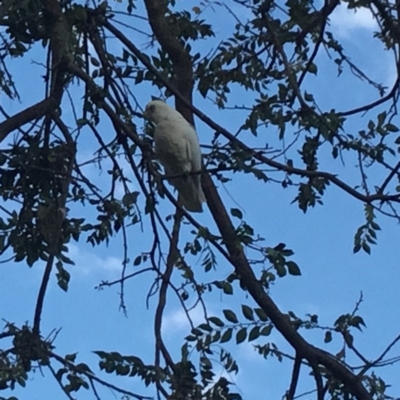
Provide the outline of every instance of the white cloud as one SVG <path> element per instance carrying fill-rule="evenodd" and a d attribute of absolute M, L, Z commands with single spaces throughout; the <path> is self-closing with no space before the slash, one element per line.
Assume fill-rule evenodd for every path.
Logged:
<path fill-rule="evenodd" d="M 163 319 L 163 331 L 166 335 L 175 334 L 178 332 L 186 332 L 190 326 L 187 315 L 182 308 L 180 308 L 165 315 Z M 204 322 L 204 315 L 201 306 L 197 306 L 189 312 L 190 317 L 195 327 L 201 323 Z"/>
<path fill-rule="evenodd" d="M 259 354 L 255 348 L 255 344 L 259 344 L 258 343 L 258 340 L 254 345 L 254 343 L 245 342 L 241 344 L 238 348 L 238 357 L 239 357 L 244 361 L 253 362 L 263 361 L 263 357 Z"/>
<path fill-rule="evenodd" d="M 378 26 L 370 10 L 365 8 L 357 9 L 348 9 L 346 5 L 342 4 L 334 10 L 330 18 L 330 26 L 335 29 L 333 33 L 339 36 L 344 37 L 348 37 L 352 34 L 354 30 L 358 30 L 362 29 L 367 30 L 372 30 Z"/>
<path fill-rule="evenodd" d="M 76 264 L 73 267 L 77 273 L 81 273 L 83 275 L 87 275 L 95 272 L 104 271 L 112 273 L 120 273 L 122 269 L 122 259 L 117 257 L 111 256 L 105 257 L 101 257 L 78 246 L 72 243 L 71 242 L 68 246 L 69 251 L 67 256 Z"/>

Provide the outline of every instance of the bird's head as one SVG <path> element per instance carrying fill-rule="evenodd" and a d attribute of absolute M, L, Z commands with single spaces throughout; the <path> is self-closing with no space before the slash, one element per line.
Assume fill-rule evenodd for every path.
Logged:
<path fill-rule="evenodd" d="M 182 118 L 182 116 L 174 109 L 161 100 L 152 100 L 146 105 L 144 113 L 144 117 L 157 125 L 161 121 L 167 119 L 175 118 L 179 117 Z"/>
<path fill-rule="evenodd" d="M 144 113 L 145 118 L 156 124 L 167 117 L 168 117 L 169 110 L 170 108 L 167 104 L 160 100 L 152 100 L 146 105 Z"/>

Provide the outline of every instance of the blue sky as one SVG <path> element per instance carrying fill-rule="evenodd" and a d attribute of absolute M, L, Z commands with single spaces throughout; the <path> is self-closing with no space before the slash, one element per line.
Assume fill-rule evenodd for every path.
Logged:
<path fill-rule="evenodd" d="M 364 221 L 362 204 L 331 185 L 323 198 L 324 206 L 318 206 L 304 214 L 292 201 L 296 194 L 296 187 L 284 190 L 277 184 L 259 182 L 248 176 L 232 175 L 232 181 L 225 185 L 217 184 L 227 208 L 242 208 L 245 220 L 265 239 L 265 245 L 272 246 L 282 242 L 295 251 L 294 259 L 302 269 L 302 276 L 279 279 L 271 289 L 271 295 L 282 311 L 293 311 L 301 318 L 308 313 L 320 315 L 320 325 L 331 325 L 340 314 L 351 312 L 362 291 L 364 299 L 360 311 L 368 327 L 361 333 L 355 333 L 357 347 L 367 358 L 374 359 L 400 331 L 399 311 L 400 293 L 398 289 L 400 252 L 398 226 L 395 220 L 378 216 L 382 231 L 378 233 L 378 246 L 374 246 L 371 255 L 352 253 L 354 233 Z M 69 269 L 72 276 L 68 293 L 61 292 L 53 278 L 47 294 L 42 320 L 42 331 L 45 336 L 55 329 L 61 329 L 55 343 L 59 354 L 78 352 L 78 360 L 94 366 L 98 359 L 90 352 L 101 349 L 140 356 L 145 362 L 152 363 L 154 358 L 153 315 L 156 298 L 151 299 L 150 308 L 146 309 L 145 297 L 153 281 L 153 276 L 143 275 L 126 283 L 125 296 L 128 316 L 119 311 L 119 286 L 98 291 L 94 288 L 103 280 L 118 279 L 122 266 L 122 238 L 117 236 L 106 246 L 93 247 L 82 240 L 70 245 L 70 255 L 76 265 Z M 342 6 L 332 16 L 330 30 L 340 38 L 348 54 L 374 78 L 390 86 L 394 79 L 393 61 L 389 53 L 382 50 L 377 40 L 372 38 L 375 23 L 367 12 L 355 13 Z M 290 383 L 290 363 L 262 359 L 253 349 L 252 344 L 245 343 L 239 346 L 227 345 L 237 358 L 240 368 L 238 376 L 229 376 L 245 399 L 282 398 Z M 19 325 L 32 320 L 43 265 L 36 264 L 32 269 L 23 264 L 0 264 L 0 317 Z M 318 76 L 307 79 L 305 86 L 313 94 L 323 110 L 353 108 L 376 99 L 379 95 L 345 71 L 340 79 L 326 56 L 320 55 Z M 43 98 L 42 69 L 35 62 L 44 61 L 43 53 L 38 46 L 24 59 L 10 62 L 22 100 L 20 104 L 1 97 L 1 104 L 11 115 Z M 163 323 L 163 335 L 174 354 L 178 355 L 182 340 L 189 332 L 186 318 L 176 298 L 170 293 Z M 27 387 L 10 392 L 21 399 L 46 400 L 64 396 L 47 370 L 31 375 Z M 195 104 L 217 122 L 234 133 L 243 122 L 245 113 L 220 110 L 196 93 Z M 359 183 L 356 160 L 346 154 L 344 158 L 344 165 L 331 159 L 329 148 L 321 161 L 321 169 L 335 172 L 352 185 Z M 256 305 L 236 289 L 234 298 L 214 292 L 206 296 L 210 315 L 220 315 L 222 309 L 231 308 L 240 313 L 240 304 Z M 145 220 L 142 232 L 138 225 L 128 230 L 129 257 L 132 261 L 143 251 L 148 251 L 151 244 L 150 224 Z M 228 18 L 221 25 L 220 14 L 207 7 L 203 17 L 216 27 L 217 38 L 196 44 L 199 51 L 206 52 L 228 34 L 235 21 Z M 219 259 L 217 271 L 204 275 L 199 258 L 191 257 L 189 261 L 201 280 L 224 279 L 232 270 L 223 259 Z M 240 139 L 255 146 L 267 143 L 278 145 L 273 129 L 262 130 L 256 139 L 248 132 L 241 133 Z M 154 395 L 153 388 L 146 388 L 137 380 L 100 375 L 139 394 Z M 388 394 L 400 396 L 399 366 L 395 365 L 378 371 L 393 387 Z M 106 191 L 109 186 L 106 162 L 101 173 L 93 164 L 85 169 L 90 179 Z M 81 161 L 91 158 L 96 148 L 93 139 L 88 135 L 81 140 L 79 157 Z M 133 88 L 142 108 L 152 95 L 159 96 L 158 91 L 147 86 Z M 209 144 L 214 133 L 200 121 L 195 121 L 201 144 Z M 346 131 L 359 132 L 376 112 L 363 118 L 355 118 L 346 125 Z M 252 104 L 251 94 L 234 89 L 230 104 Z M 304 331 L 304 336 L 316 345 L 323 345 L 324 331 Z M 72 216 L 80 216 L 83 211 L 89 220 L 95 218 L 94 211 L 70 205 Z M 384 176 L 382 171 L 371 167 L 369 171 L 372 186 L 382 182 Z M 207 208 L 202 215 L 196 216 L 199 222 L 217 231 Z M 291 352 L 278 333 L 274 332 L 266 340 L 275 342 L 282 351 Z M 299 386 L 299 393 L 313 389 L 313 382 L 305 376 Z M 161 198 L 159 210 L 165 216 L 173 211 L 173 207 Z M 186 226 L 182 230 L 181 243 L 192 239 L 191 228 Z M 105 123 L 100 126 L 105 139 L 113 136 L 110 124 Z M 337 353 L 341 347 L 341 342 L 335 339 L 326 349 Z M 201 310 L 195 308 L 191 315 L 196 324 L 202 321 Z M 197 1 L 180 1 L 177 7 L 199 6 Z M 91 393 L 79 392 L 78 399 L 92 399 Z M 81 87 L 70 90 L 75 99 L 79 99 Z M 99 390 L 107 398 L 114 398 L 108 390 Z M 400 353 L 398 344 L 390 354 L 394 356 Z M 115 2 L 116 9 L 123 10 L 126 5 Z M 136 27 L 145 29 L 145 23 L 138 21 Z M 246 13 L 233 7 L 244 19 Z M 146 43 L 148 39 L 138 36 L 140 43 Z M 143 121 L 133 121 L 142 129 Z M 135 270 L 131 264 L 127 273 Z M 164 248 L 167 252 L 167 244 L 164 237 Z M 351 365 L 359 364 L 351 358 Z M 392 123 L 399 124 L 398 117 Z M 71 111 L 66 108 L 63 115 Z"/>

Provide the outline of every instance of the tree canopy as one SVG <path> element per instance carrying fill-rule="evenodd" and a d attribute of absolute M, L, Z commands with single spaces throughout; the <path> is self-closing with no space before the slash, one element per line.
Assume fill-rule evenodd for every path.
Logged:
<path fill-rule="evenodd" d="M 286 309 L 277 298 L 281 286 L 291 278 L 298 289 L 303 285 L 307 263 L 312 263 L 319 245 L 307 241 L 308 231 L 288 216 L 279 223 L 265 219 L 265 208 L 273 217 L 280 202 L 292 201 L 291 208 L 308 219 L 320 208 L 330 213 L 324 199 L 334 193 L 338 202 L 345 198 L 347 207 L 322 224 L 321 242 L 334 240 L 337 259 L 351 248 L 354 260 L 379 248 L 380 229 L 390 221 L 399 222 L 400 182 L 398 118 L 400 31 L 398 3 L 386 1 L 241 0 L 181 2 L 174 0 L 77 1 L 73 0 L 1 0 L 0 86 L 2 93 L 0 132 L 0 244 L 2 277 L 21 265 L 41 273 L 30 318 L 24 323 L 6 319 L 0 333 L 0 399 L 16 399 L 16 388 L 27 390 L 39 373 L 59 384 L 60 398 L 108 398 L 110 390 L 123 399 L 242 399 L 247 398 L 234 376 L 246 367 L 237 356 L 238 347 L 250 344 L 254 354 L 267 364 L 277 360 L 287 365 L 281 397 L 288 400 L 306 396 L 318 399 L 397 399 L 385 370 L 400 360 L 395 351 L 400 335 L 366 350 L 358 347 L 358 332 L 369 335 L 363 316 L 363 296 L 333 318 L 326 307 L 312 313 Z M 67 292 L 62 301 L 67 303 L 79 265 L 71 249 L 87 247 L 102 249 L 116 245 L 121 259 L 117 279 L 101 279 L 97 285 L 131 321 L 133 329 L 141 331 L 127 351 L 114 341 L 105 349 L 91 348 L 96 358 L 78 355 L 80 336 L 74 337 L 78 348 L 67 354 L 58 346 L 59 327 L 46 317 L 50 289 Z M 153 152 L 153 125 L 143 118 L 144 105 L 153 98 L 160 98 L 172 105 L 197 129 L 203 155 L 202 185 L 207 201 L 204 214 L 190 213 L 180 206 Z M 183 339 L 165 337 L 166 310 L 172 304 L 183 312 L 188 326 Z M 336 219 L 339 232 L 343 223 L 361 210 L 365 219 L 355 222 L 352 243 L 344 249 L 340 235 L 330 237 Z M 358 32 L 365 44 L 361 50 L 354 45 L 345 15 L 361 16 L 370 29 Z M 286 239 L 285 229 L 303 237 L 307 261 L 298 262 L 296 249 Z M 139 292 L 141 300 L 135 307 L 148 311 L 149 324 L 136 317 L 129 299 Z M 1 304 L 23 304 L 25 300 L 22 285 L 17 299 L 1 298 Z M 272 383 L 279 378 L 262 371 L 249 384 L 256 386 L 268 376 Z M 325 268 L 334 274 L 333 255 L 326 254 Z M 303 290 L 304 298 L 291 302 L 295 306 L 316 288 L 312 283 Z M 92 319 L 102 319 L 102 309 Z"/>

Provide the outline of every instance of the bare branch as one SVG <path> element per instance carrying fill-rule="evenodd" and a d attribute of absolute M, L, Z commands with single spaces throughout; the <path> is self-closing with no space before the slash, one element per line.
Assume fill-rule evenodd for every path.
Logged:
<path fill-rule="evenodd" d="M 293 400 L 295 397 L 296 389 L 298 382 L 301 365 L 301 359 L 302 358 L 297 355 L 296 354 L 295 360 L 293 366 L 292 376 L 289 390 L 286 396 L 286 400 Z"/>

